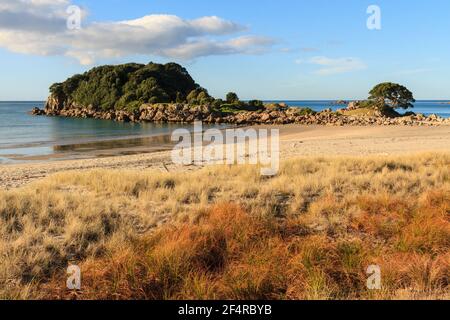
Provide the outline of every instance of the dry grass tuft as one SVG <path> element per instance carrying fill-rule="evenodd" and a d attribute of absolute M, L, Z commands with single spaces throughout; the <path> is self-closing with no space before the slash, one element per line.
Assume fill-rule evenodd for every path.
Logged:
<path fill-rule="evenodd" d="M 206 168 L 197 172 L 172 174 L 167 173 L 102 170 L 87 172 L 62 173 L 16 191 L 0 191 L 0 297 L 6 299 L 28 298 L 127 299 L 413 299 L 449 298 L 450 258 L 450 156 L 445 154 L 426 154 L 421 156 L 380 158 L 309 158 L 285 161 L 278 177 L 270 179 L 260 177 L 258 168 L 242 166 Z M 82 291 L 75 294 L 65 290 L 66 268 L 69 262 L 77 263 L 82 268 Z M 373 264 L 380 265 L 382 272 L 382 290 L 368 290 L 366 268 Z"/>

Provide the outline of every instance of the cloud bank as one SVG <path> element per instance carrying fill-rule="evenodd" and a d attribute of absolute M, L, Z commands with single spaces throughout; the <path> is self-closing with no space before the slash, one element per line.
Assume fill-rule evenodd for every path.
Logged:
<path fill-rule="evenodd" d="M 75 58 L 82 64 L 91 64 L 101 58 L 117 58 L 135 55 L 156 55 L 164 57 L 188 60 L 212 55 L 247 54 L 257 54 L 265 51 L 273 44 L 273 40 L 266 37 L 250 35 L 236 35 L 248 30 L 243 25 L 214 16 L 202 17 L 197 19 L 187 20 L 174 15 L 148 15 L 137 19 L 131 20 L 108 22 L 94 22 L 84 26 L 79 30 L 71 30 L 66 26 L 69 15 L 66 11 L 71 4 L 71 0 L 0 0 L 0 46 L 17 53 L 40 55 L 48 56 L 53 55 L 61 55 Z"/>

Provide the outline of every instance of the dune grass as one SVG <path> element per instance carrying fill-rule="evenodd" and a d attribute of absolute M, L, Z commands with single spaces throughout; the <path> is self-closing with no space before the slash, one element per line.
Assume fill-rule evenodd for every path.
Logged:
<path fill-rule="evenodd" d="M 250 166 L 216 166 L 185 173 L 163 173 L 152 171 L 103 170 L 60 173 L 20 189 L 0 192 L 0 298 L 9 299 L 327 299 L 449 299 L 450 254 L 450 154 L 424 154 L 415 156 L 351 158 L 347 157 L 294 159 L 283 162 L 279 176 L 269 178 L 260 176 L 258 168 Z M 70 262 L 79 265 L 82 271 L 82 291 L 76 293 L 65 290 L 66 268 Z M 382 273 L 382 290 L 369 290 L 366 286 L 368 265 L 379 265 Z"/>

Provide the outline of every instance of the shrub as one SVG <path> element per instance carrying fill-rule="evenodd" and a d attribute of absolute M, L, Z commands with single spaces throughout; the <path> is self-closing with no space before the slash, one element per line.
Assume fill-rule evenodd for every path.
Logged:
<path fill-rule="evenodd" d="M 226 101 L 230 104 L 232 104 L 239 103 L 239 99 L 237 94 L 233 92 L 229 92 L 226 96 Z"/>
<path fill-rule="evenodd" d="M 315 113 L 317 112 L 312 109 L 308 107 L 304 107 L 306 108 L 299 108 L 299 111 L 298 109 L 297 114 L 302 115 L 306 115 L 317 114 Z"/>

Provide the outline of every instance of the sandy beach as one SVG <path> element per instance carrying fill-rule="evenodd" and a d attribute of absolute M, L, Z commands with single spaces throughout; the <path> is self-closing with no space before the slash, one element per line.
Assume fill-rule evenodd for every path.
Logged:
<path fill-rule="evenodd" d="M 423 152 L 450 152 L 450 126 L 420 127 L 390 126 L 338 127 L 290 125 L 280 127 L 274 126 L 258 126 L 254 128 L 280 128 L 280 148 L 282 160 L 302 156 L 330 156 L 343 155 L 360 156 L 377 155 L 381 156 L 411 154 Z M 192 165 L 186 166 L 174 165 L 171 160 L 171 151 L 139 153 L 147 151 L 141 148 L 137 148 L 133 151 L 139 154 L 102 157 L 93 159 L 86 159 L 51 161 L 43 160 L 31 163 L 13 164 L 8 164 L 0 166 L 0 188 L 10 189 L 19 187 L 57 172 L 73 170 L 104 169 L 153 169 L 173 172 L 195 170 L 200 167 Z"/>

